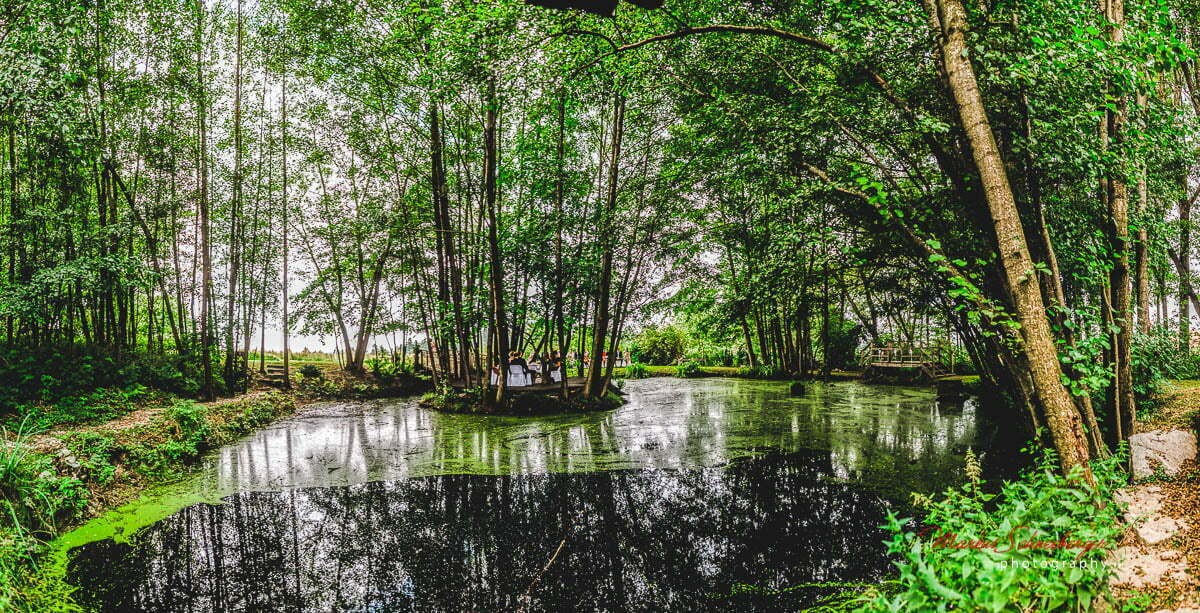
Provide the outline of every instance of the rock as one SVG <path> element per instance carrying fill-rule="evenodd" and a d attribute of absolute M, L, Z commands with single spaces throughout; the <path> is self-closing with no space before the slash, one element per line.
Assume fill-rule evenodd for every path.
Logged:
<path fill-rule="evenodd" d="M 1163 609 L 1156 612 L 1157 613 L 1200 613 L 1200 609 L 1189 607 L 1182 607 L 1184 608 L 1172 609 Z"/>
<path fill-rule="evenodd" d="M 1168 517 L 1158 516 L 1143 522 L 1136 526 L 1136 530 L 1142 541 L 1148 545 L 1155 545 L 1168 539 L 1175 535 L 1178 531 L 1186 526 L 1186 522 Z"/>
<path fill-rule="evenodd" d="M 793 382 L 790 387 L 790 394 L 793 396 L 803 396 L 805 393 L 805 385 L 801 382 Z"/>
<path fill-rule="evenodd" d="M 1156 584 L 1167 578 L 1184 581 L 1188 578 L 1186 561 L 1177 559 L 1177 552 L 1141 552 L 1135 547 L 1119 547 L 1115 553 L 1115 574 L 1111 581 L 1113 585 L 1127 584 L 1135 588 L 1142 588 L 1148 585 Z"/>
<path fill-rule="evenodd" d="M 1117 491 L 1114 496 L 1116 501 L 1126 506 L 1124 517 L 1125 522 L 1131 524 L 1140 519 L 1159 513 L 1162 509 L 1161 488 L 1156 485 L 1141 485 L 1125 488 Z"/>
<path fill-rule="evenodd" d="M 1130 436 L 1130 443 L 1133 478 L 1138 479 L 1154 476 L 1156 469 L 1160 469 L 1168 476 L 1177 476 L 1184 462 L 1197 456 L 1197 439 L 1194 433 L 1182 430 L 1158 430 Z"/>

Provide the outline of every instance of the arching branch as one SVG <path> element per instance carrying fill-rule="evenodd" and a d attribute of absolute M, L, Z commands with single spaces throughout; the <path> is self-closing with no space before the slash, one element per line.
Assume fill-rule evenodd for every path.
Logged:
<path fill-rule="evenodd" d="M 725 24 L 704 26 L 683 28 L 676 31 L 647 38 L 637 42 L 619 46 L 614 50 L 613 54 L 620 53 L 638 48 L 648 44 L 699 34 L 718 32 L 761 35 L 771 36 L 800 43 L 827 52 L 839 51 L 831 44 L 819 39 L 787 31 L 758 26 L 745 26 Z"/>

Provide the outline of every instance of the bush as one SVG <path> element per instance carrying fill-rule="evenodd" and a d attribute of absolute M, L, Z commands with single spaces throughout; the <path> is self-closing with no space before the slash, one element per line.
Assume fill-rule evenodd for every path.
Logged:
<path fill-rule="evenodd" d="M 111 420 L 131 412 L 147 401 L 163 400 L 162 394 L 152 392 L 140 384 L 134 384 L 127 388 L 102 388 L 81 395 L 61 397 L 51 402 L 22 404 L 16 407 L 16 413 L 21 419 L 29 418 L 32 426 L 40 430 L 63 424 L 80 424 L 93 423 Z"/>
<path fill-rule="evenodd" d="M 307 364 L 302 366 L 299 371 L 302 376 L 308 378 L 319 378 L 323 377 L 323 371 L 317 366 L 313 364 Z"/>
<path fill-rule="evenodd" d="M 632 362 L 626 369 L 626 377 L 632 379 L 642 379 L 650 376 L 650 372 L 647 366 L 639 362 Z"/>
<path fill-rule="evenodd" d="M 864 608 L 873 611 L 931 611 L 935 610 L 1026 611 L 1089 610 L 1106 592 L 1110 568 L 1104 563 L 1109 550 L 1121 536 L 1120 511 L 1112 501 L 1113 491 L 1127 480 L 1121 469 L 1124 453 L 1091 463 L 1097 486 L 1092 491 L 1061 475 L 1053 451 L 1043 450 L 1036 464 L 1015 481 L 1004 483 L 998 495 L 983 493 L 979 464 L 970 452 L 967 457 L 968 482 L 960 488 L 949 489 L 936 501 L 914 495 L 916 504 L 929 510 L 923 522 L 928 526 L 919 532 L 904 529 L 909 520 L 890 514 L 885 528 L 893 533 L 888 550 L 899 559 L 895 563 L 899 576 L 896 592 L 877 594 Z M 1062 539 L 1087 545 L 1079 547 L 1028 547 L 1029 543 L 1054 543 Z"/>
<path fill-rule="evenodd" d="M 111 434 L 94 432 L 77 432 L 69 435 L 63 439 L 67 448 L 77 465 L 73 467 L 84 481 L 100 484 L 106 484 L 113 479 L 116 469 L 112 462 L 113 455 L 117 451 L 115 442 Z"/>
<path fill-rule="evenodd" d="M 675 376 L 685 378 L 700 377 L 703 373 L 697 363 L 688 361 L 677 365 L 675 371 Z"/>
<path fill-rule="evenodd" d="M 139 352 L 112 353 L 110 349 L 82 345 L 37 349 L 0 349 L 0 412 L 11 410 L 20 405 L 34 403 L 51 404 L 61 399 L 82 397 L 99 389 L 131 389 L 139 386 L 143 389 L 153 389 L 185 396 L 194 396 L 198 391 L 202 363 L 198 356 L 186 351 L 178 354 L 155 354 Z"/>
<path fill-rule="evenodd" d="M 674 326 L 667 326 L 660 328 L 649 327 L 645 329 L 632 340 L 630 350 L 633 361 L 647 364 L 660 365 L 667 365 L 675 363 L 684 356 L 687 344 L 687 336 L 682 330 Z"/>
<path fill-rule="evenodd" d="M 167 422 L 169 438 L 161 443 L 145 442 L 134 444 L 129 448 L 130 462 L 140 473 L 156 478 L 165 478 L 175 473 L 179 466 L 196 458 L 206 446 L 209 438 L 213 432 L 213 428 L 208 419 L 208 407 L 188 400 L 181 401 L 164 412 Z"/>
<path fill-rule="evenodd" d="M 762 364 L 753 369 L 754 376 L 757 378 L 768 379 L 778 379 L 784 377 L 786 373 L 782 367 L 776 365 Z"/>
<path fill-rule="evenodd" d="M 21 535 L 28 532 L 36 534 L 51 534 L 64 521 L 70 520 L 86 506 L 84 489 L 80 480 L 70 477 L 62 477 L 57 474 L 49 457 L 31 452 L 27 444 L 32 432 L 23 424 L 11 437 L 8 431 L 0 428 L 0 531 Z"/>
<path fill-rule="evenodd" d="M 785 370 L 779 366 L 767 364 L 761 364 L 752 368 L 748 366 L 742 366 L 734 371 L 734 376 L 743 378 L 760 379 L 779 379 L 786 378 L 787 374 Z"/>
<path fill-rule="evenodd" d="M 1157 327 L 1147 334 L 1135 334 L 1132 340 L 1132 364 L 1134 393 L 1139 400 L 1148 400 L 1161 392 L 1165 379 L 1192 379 L 1200 376 L 1200 356 L 1190 354 L 1180 346 L 1177 335 L 1163 327 Z"/>
<path fill-rule="evenodd" d="M 855 365 L 857 349 L 864 332 L 863 326 L 857 323 L 833 313 L 829 320 L 829 341 L 828 358 L 831 369 L 848 369 Z"/>

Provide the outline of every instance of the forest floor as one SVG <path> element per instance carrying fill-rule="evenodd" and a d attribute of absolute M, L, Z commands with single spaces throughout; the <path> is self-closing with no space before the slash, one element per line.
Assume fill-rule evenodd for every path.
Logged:
<path fill-rule="evenodd" d="M 1119 567 L 1114 589 L 1123 611 L 1200 611 L 1200 465 L 1191 460 L 1174 476 L 1156 475 L 1127 487 L 1118 496 L 1130 506 L 1126 514 L 1128 524 L 1117 554 L 1134 562 Z M 1185 430 L 1200 431 L 1200 380 L 1171 380 L 1157 398 L 1153 407 L 1138 416 L 1136 433 L 1164 430 Z"/>
<path fill-rule="evenodd" d="M 1191 429 L 1200 431 L 1200 380 L 1169 380 L 1163 393 L 1159 395 L 1153 408 L 1144 412 L 1139 410 L 1138 420 L 1135 425 L 1135 433 L 1145 432 L 1167 428 L 1176 429 Z"/>

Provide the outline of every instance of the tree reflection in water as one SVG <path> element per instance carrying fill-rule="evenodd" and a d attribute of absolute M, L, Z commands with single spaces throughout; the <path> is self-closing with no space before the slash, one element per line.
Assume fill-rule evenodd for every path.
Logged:
<path fill-rule="evenodd" d="M 879 580 L 888 567 L 880 529 L 887 504 L 877 496 L 833 480 L 829 453 L 799 452 L 746 459 L 721 467 L 511 475 L 448 475 L 336 487 L 241 493 L 229 497 L 225 505 L 195 505 L 135 535 L 128 544 L 102 540 L 77 549 L 70 568 L 81 601 L 101 611 L 275 611 L 512 610 L 565 536 L 563 550 L 532 591 L 531 610 L 695 610 L 699 608 L 763 609 L 781 605 L 775 599 L 739 600 L 712 598 L 742 583 L 777 589 L 806 582 Z M 813 592 L 791 592 L 792 606 Z"/>
<path fill-rule="evenodd" d="M 101 539 L 74 550 L 69 578 L 92 607 L 112 611 L 275 611 L 512 610 L 566 536 L 562 551 L 531 593 L 530 610 L 661 610 L 798 608 L 815 595 L 811 590 L 790 591 L 785 598 L 747 595 L 717 599 L 742 584 L 777 589 L 817 581 L 878 581 L 888 569 L 881 525 L 889 501 L 905 501 L 913 490 L 928 493 L 961 481 L 962 451 L 981 442 L 975 412 L 939 408 L 929 390 L 848 383 L 812 384 L 803 398 L 790 397 L 786 382 L 657 379 L 629 382 L 630 404 L 611 412 L 538 418 L 507 418 L 429 413 L 409 401 L 318 406 L 217 451 L 185 489 L 227 499 L 226 505 L 192 505 L 149 526 L 137 509 L 80 529 L 85 543 L 107 535 L 134 533 L 128 544 Z M 143 505 L 154 520 L 183 507 L 151 499 Z"/>

